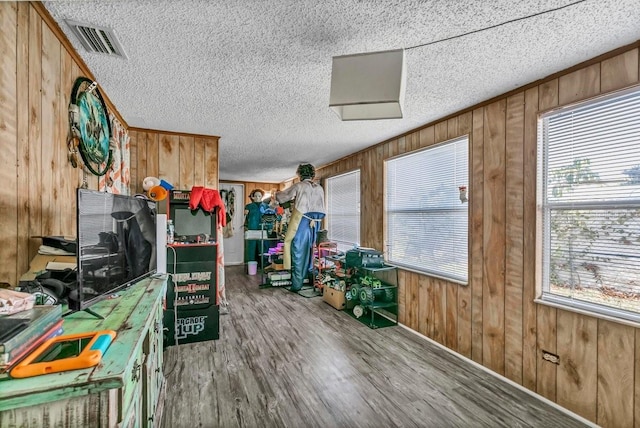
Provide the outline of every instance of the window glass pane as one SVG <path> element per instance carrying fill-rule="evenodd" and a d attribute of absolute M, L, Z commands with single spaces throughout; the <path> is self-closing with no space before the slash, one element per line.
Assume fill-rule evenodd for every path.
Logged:
<path fill-rule="evenodd" d="M 360 244 L 360 170 L 333 177 L 328 178 L 326 182 L 327 206 L 327 218 L 328 238 L 332 241 L 337 243 L 339 249 L 343 250 Z"/>
<path fill-rule="evenodd" d="M 539 171 L 543 209 L 543 247 L 542 279 L 543 297 L 567 297 L 566 303 L 591 310 L 612 315 L 606 308 L 621 310 L 613 315 L 635 320 L 640 312 L 640 207 L 640 89 L 626 91 L 547 114 L 541 118 L 539 130 Z"/>
<path fill-rule="evenodd" d="M 386 161 L 386 201 L 385 205 L 387 228 L 387 247 L 386 258 L 392 263 L 411 268 L 423 272 L 466 283 L 468 279 L 468 203 L 461 203 L 459 186 L 468 186 L 468 138 L 465 137 L 441 144 L 432 148 Z"/>

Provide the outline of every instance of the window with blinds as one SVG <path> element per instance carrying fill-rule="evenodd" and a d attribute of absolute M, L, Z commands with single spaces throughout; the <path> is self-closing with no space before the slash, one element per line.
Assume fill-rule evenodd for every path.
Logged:
<path fill-rule="evenodd" d="M 351 172 L 328 178 L 326 182 L 327 216 L 327 222 L 328 236 L 329 240 L 337 243 L 340 250 L 344 250 L 360 244 L 360 170 Z"/>
<path fill-rule="evenodd" d="M 640 322 L 640 88 L 636 88 L 554 111 L 541 116 L 539 121 L 538 192 L 541 220 L 541 261 L 542 299 L 554 303 L 607 316 Z"/>
<path fill-rule="evenodd" d="M 385 161 L 386 175 L 385 205 L 386 223 L 386 258 L 390 263 L 464 284 L 468 284 L 468 202 L 461 202 L 459 187 L 464 186 L 468 187 L 468 137 L 464 136 L 424 150 Z"/>

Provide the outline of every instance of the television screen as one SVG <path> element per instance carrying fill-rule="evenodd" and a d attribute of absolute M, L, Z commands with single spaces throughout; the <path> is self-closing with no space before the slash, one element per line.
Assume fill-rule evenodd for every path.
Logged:
<path fill-rule="evenodd" d="M 188 237 L 201 234 L 212 235 L 212 217 L 210 213 L 208 213 L 201 209 L 191 210 L 185 205 L 177 207 L 173 210 L 174 217 L 173 218 L 176 236 L 186 236 Z"/>
<path fill-rule="evenodd" d="M 156 268 L 156 216 L 155 203 L 144 199 L 85 189 L 77 189 L 77 238 L 78 242 L 77 257 L 77 288 L 71 291 L 69 297 L 69 308 L 73 310 L 81 310 L 123 288 L 155 272 Z"/>

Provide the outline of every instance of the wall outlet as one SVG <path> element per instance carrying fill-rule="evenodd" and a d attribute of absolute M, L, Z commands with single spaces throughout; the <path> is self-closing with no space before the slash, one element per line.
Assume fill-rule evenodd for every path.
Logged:
<path fill-rule="evenodd" d="M 559 365 L 559 363 L 560 357 L 557 355 L 544 350 L 542 350 L 542 356 L 543 360 L 545 360 L 557 365 Z"/>

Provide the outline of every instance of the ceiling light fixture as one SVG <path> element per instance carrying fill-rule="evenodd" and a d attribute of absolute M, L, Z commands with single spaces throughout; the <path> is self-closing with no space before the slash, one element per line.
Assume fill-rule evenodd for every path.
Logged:
<path fill-rule="evenodd" d="M 404 97 L 405 78 L 404 65 L 404 49 L 340 56 L 333 57 L 331 81 L 330 107 L 343 121 L 354 120 L 368 120 L 402 118 L 402 105 Z"/>
<path fill-rule="evenodd" d="M 427 46 L 465 36 L 570 7 L 586 1 L 579 0 L 562 6 L 476 30 L 430 42 L 402 49 L 338 56 L 333 57 L 329 106 L 338 116 L 342 121 L 388 119 L 398 119 L 403 117 L 402 112 L 406 76 L 405 69 L 405 51 L 411 49 Z"/>

